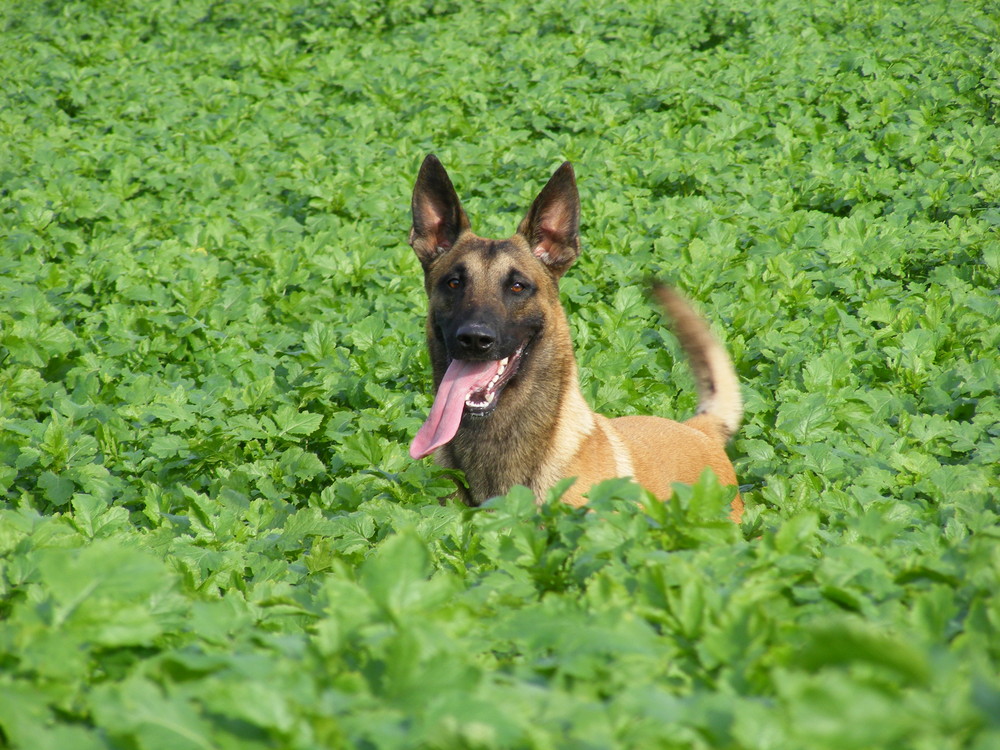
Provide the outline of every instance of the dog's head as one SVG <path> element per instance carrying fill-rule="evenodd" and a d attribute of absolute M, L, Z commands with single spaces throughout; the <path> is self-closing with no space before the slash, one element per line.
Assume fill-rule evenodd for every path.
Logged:
<path fill-rule="evenodd" d="M 422 265 L 429 302 L 428 339 L 439 391 L 430 417 L 411 451 L 425 455 L 453 437 L 462 418 L 490 415 L 497 407 L 504 390 L 518 391 L 518 382 L 531 367 L 544 367 L 547 363 L 538 359 L 536 344 L 553 318 L 560 315 L 557 281 L 579 255 L 579 198 L 572 166 L 567 162 L 560 166 L 533 202 L 513 237 L 497 240 L 475 235 L 447 172 L 434 154 L 423 161 L 413 193 L 410 243 Z M 503 400 L 513 401 L 512 393 Z"/>

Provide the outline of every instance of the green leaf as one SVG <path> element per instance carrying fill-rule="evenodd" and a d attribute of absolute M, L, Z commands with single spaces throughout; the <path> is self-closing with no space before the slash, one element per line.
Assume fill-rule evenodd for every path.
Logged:
<path fill-rule="evenodd" d="M 39 475 L 38 486 L 43 492 L 47 500 L 55 506 L 60 506 L 65 505 L 73 493 L 75 486 L 72 480 L 65 476 L 59 476 L 50 471 L 44 471 Z"/>
<path fill-rule="evenodd" d="M 907 685 L 925 685 L 931 678 L 931 666 L 924 654 L 911 643 L 902 638 L 860 623 L 842 620 L 808 627 L 802 635 L 804 641 L 795 651 L 795 663 L 808 670 L 819 670 L 829 666 L 843 666 L 860 663 L 866 663 L 887 669 Z"/>
<path fill-rule="evenodd" d="M 127 739 L 144 750 L 207 750 L 214 747 L 210 725 L 199 716 L 193 705 L 184 698 L 166 696 L 155 684 L 141 677 L 134 677 L 121 684 L 100 686 L 95 692 L 93 703 L 95 719 L 113 735 Z"/>
<path fill-rule="evenodd" d="M 793 443 L 813 442 L 822 438 L 835 423 L 828 400 L 824 394 L 814 393 L 794 402 L 782 404 L 778 412 L 776 430 L 787 437 L 788 442 Z"/>
<path fill-rule="evenodd" d="M 814 547 L 819 526 L 818 519 L 815 513 L 805 513 L 792 517 L 783 524 L 774 536 L 774 545 L 776 550 L 783 553 L 794 554 L 806 553 Z"/>
<path fill-rule="evenodd" d="M 273 415 L 274 421 L 279 431 L 278 436 L 296 441 L 299 437 L 309 435 L 318 430 L 322 422 L 322 415 L 306 412 L 300 412 L 289 405 L 282 405 Z"/>
<path fill-rule="evenodd" d="M 375 602 L 395 619 L 401 617 L 408 611 L 419 607 L 426 588 L 426 578 L 430 571 L 430 558 L 426 548 L 415 534 L 402 532 L 391 537 L 380 545 L 363 566 L 361 572 L 361 581 Z"/>

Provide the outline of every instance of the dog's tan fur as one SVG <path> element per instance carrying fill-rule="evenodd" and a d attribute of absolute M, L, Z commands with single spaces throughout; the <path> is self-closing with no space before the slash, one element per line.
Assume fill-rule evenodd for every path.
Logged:
<path fill-rule="evenodd" d="M 673 482 L 695 483 L 707 466 L 724 485 L 737 485 L 736 475 L 723 447 L 741 423 L 742 407 L 737 378 L 727 354 L 681 296 L 665 286 L 654 291 L 674 322 L 674 329 L 695 371 L 700 399 L 698 414 L 683 423 L 648 415 L 610 419 L 590 410 L 580 390 L 568 324 L 558 294 L 558 280 L 579 254 L 578 222 L 579 202 L 573 172 L 568 163 L 560 167 L 532 205 L 514 237 L 506 240 L 492 240 L 474 235 L 452 185 L 440 162 L 431 154 L 423 163 L 414 191 L 410 241 L 424 269 L 429 305 L 426 334 L 437 388 L 456 350 L 453 331 L 466 320 L 486 321 L 498 339 L 488 357 L 499 360 L 511 353 L 502 349 L 504 340 L 531 342 L 515 375 L 500 393 L 495 409 L 486 417 L 463 416 L 457 435 L 434 455 L 440 464 L 464 471 L 469 487 L 464 499 L 472 505 L 508 491 L 514 484 L 525 484 L 540 497 L 563 477 L 578 477 L 562 499 L 576 507 L 585 503 L 584 493 L 599 480 L 628 475 L 659 498 L 669 498 Z M 732 504 L 731 519 L 739 522 L 744 506 L 738 494 Z M 514 282 L 531 292 L 512 292 Z M 459 277 L 459 291 L 449 291 Z"/>

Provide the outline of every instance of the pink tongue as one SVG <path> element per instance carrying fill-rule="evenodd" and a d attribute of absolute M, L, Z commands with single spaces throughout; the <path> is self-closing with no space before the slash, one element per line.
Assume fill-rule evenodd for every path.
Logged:
<path fill-rule="evenodd" d="M 474 389 L 485 386 L 495 374 L 499 367 L 498 361 L 486 361 L 478 362 L 458 360 L 452 360 L 440 384 L 428 418 L 417 433 L 410 447 L 411 458 L 420 459 L 431 454 L 434 450 L 452 440 L 458 431 L 467 398 Z"/>

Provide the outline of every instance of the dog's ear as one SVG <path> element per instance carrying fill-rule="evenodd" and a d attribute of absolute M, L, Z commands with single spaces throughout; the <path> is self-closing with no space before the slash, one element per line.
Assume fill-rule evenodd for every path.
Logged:
<path fill-rule="evenodd" d="M 573 169 L 568 160 L 559 167 L 536 198 L 517 230 L 528 242 L 534 254 L 547 265 L 557 277 L 562 275 L 572 264 L 580 253 L 579 228 L 580 203 Z"/>
<path fill-rule="evenodd" d="M 425 269 L 434 258 L 452 247 L 460 234 L 469 228 L 469 222 L 450 179 L 442 164 L 434 154 L 429 154 L 422 163 L 415 185 L 412 197 L 412 226 L 408 240 Z"/>

